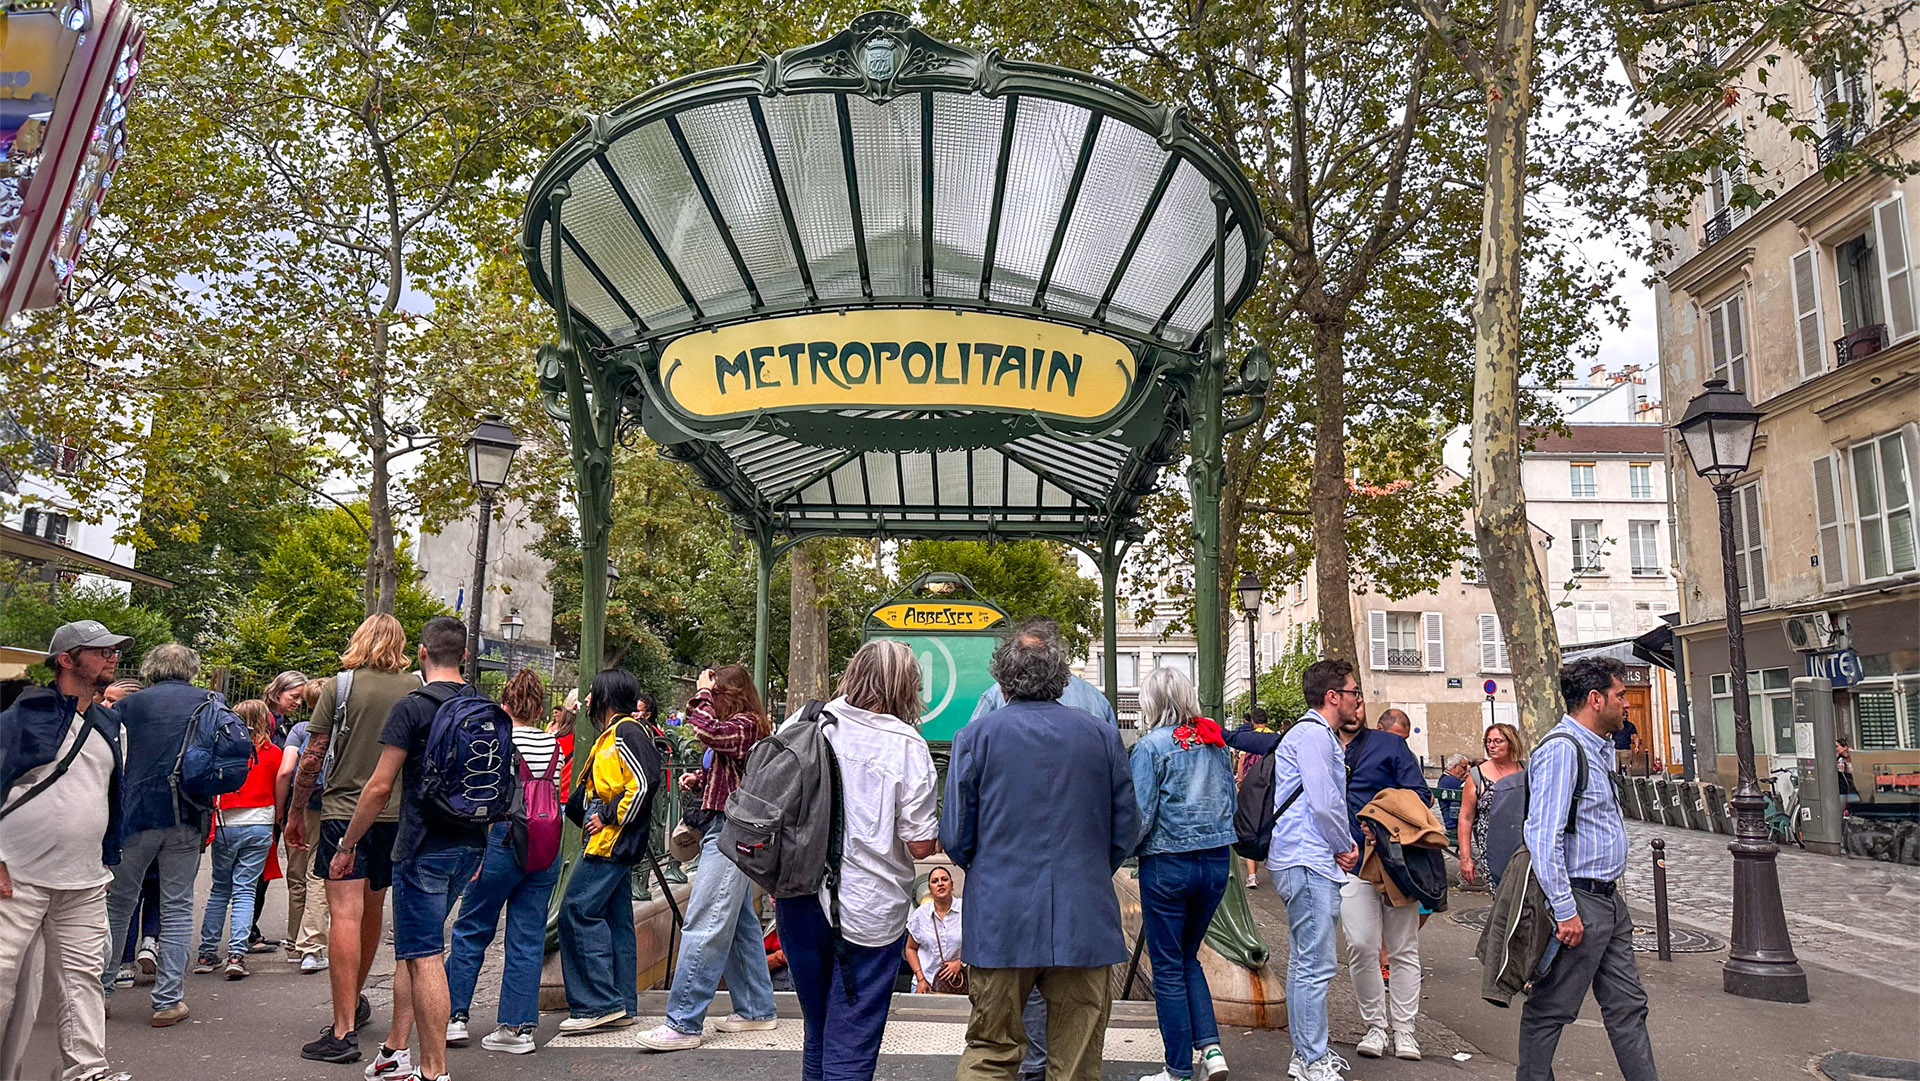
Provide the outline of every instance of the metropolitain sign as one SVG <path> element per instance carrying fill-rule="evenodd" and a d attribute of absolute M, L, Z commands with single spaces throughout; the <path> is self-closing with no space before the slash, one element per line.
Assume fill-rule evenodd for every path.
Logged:
<path fill-rule="evenodd" d="M 673 408 L 690 419 L 713 420 L 786 410 L 930 408 L 1029 413 L 1066 421 L 1096 422 L 1117 414 L 1128 401 L 1135 384 L 1136 362 L 1131 347 L 1111 336 L 1041 320 L 994 313 L 932 309 L 865 309 L 768 318 L 688 335 L 665 345 L 658 366 L 660 384 Z"/>

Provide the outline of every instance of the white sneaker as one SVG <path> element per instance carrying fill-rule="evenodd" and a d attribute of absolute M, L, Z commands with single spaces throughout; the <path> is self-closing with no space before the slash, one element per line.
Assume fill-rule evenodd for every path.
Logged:
<path fill-rule="evenodd" d="M 1371 1026 L 1356 1046 L 1357 1053 L 1362 1057 L 1378 1058 L 1386 1054 L 1389 1046 L 1389 1033 L 1384 1029 Z"/>
<path fill-rule="evenodd" d="M 304 955 L 301 959 L 299 971 L 304 974 L 312 974 L 327 971 L 329 967 L 329 960 L 325 951 L 318 951 Z"/>
<path fill-rule="evenodd" d="M 1304 1072 L 1305 1068 L 1296 1050 L 1291 1056 L 1287 1072 L 1289 1079 L 1297 1079 L 1301 1077 Z"/>
<path fill-rule="evenodd" d="M 1397 1058 L 1413 1061 L 1420 1061 L 1422 1057 L 1422 1052 L 1415 1036 L 1410 1032 L 1396 1032 L 1393 1036 L 1394 1053 Z"/>
<path fill-rule="evenodd" d="M 638 1040 L 641 1046 L 653 1051 L 666 1052 L 698 1048 L 703 1044 L 703 1037 L 699 1034 L 689 1034 L 683 1033 L 664 1023 L 639 1035 Z"/>
<path fill-rule="evenodd" d="M 1141 1078 L 1140 1081 L 1190 1081 L 1190 1079 L 1182 1078 L 1170 1074 L 1167 1069 L 1163 1067 L 1159 1072 Z"/>
<path fill-rule="evenodd" d="M 150 936 L 142 939 L 137 952 L 135 963 L 140 973 L 149 976 L 157 974 L 158 957 L 156 940 Z"/>
<path fill-rule="evenodd" d="M 112 983 L 114 989 L 127 989 L 135 986 L 137 975 L 137 970 L 133 964 L 121 964 L 118 969 Z"/>
<path fill-rule="evenodd" d="M 1199 1056 L 1201 1064 L 1204 1068 L 1205 1076 L 1210 1079 L 1228 1076 L 1229 1068 L 1223 1053 L 1217 1044 L 1211 1044 L 1203 1048 Z"/>
<path fill-rule="evenodd" d="M 505 1025 L 500 1025 L 496 1030 L 482 1038 L 482 1047 L 487 1050 L 515 1054 L 533 1053 L 536 1049 L 533 1026 L 520 1027 Z"/>
<path fill-rule="evenodd" d="M 736 1014 L 732 1014 L 714 1024 L 717 1031 L 728 1032 L 766 1031 L 774 1030 L 778 1024 L 778 1018 L 770 1018 L 759 1020 L 748 1019 Z"/>
<path fill-rule="evenodd" d="M 363 1070 L 363 1076 L 371 1081 L 388 1078 L 407 1078 L 412 1072 L 409 1048 L 391 1050 L 382 1043 L 373 1061 Z"/>
<path fill-rule="evenodd" d="M 569 1017 L 561 1021 L 558 1032 L 562 1035 L 578 1035 L 602 1027 L 623 1027 L 618 1023 L 629 1018 L 624 1010 L 617 1009 L 606 1014 L 584 1017 Z"/>
<path fill-rule="evenodd" d="M 1342 1072 L 1350 1068 L 1348 1063 L 1338 1055 L 1330 1053 L 1316 1062 L 1304 1067 L 1300 1075 L 1301 1081 L 1346 1081 Z"/>
<path fill-rule="evenodd" d="M 466 1017 L 454 1017 L 447 1023 L 445 1041 L 448 1046 L 465 1046 L 469 1039 L 469 1032 Z"/>

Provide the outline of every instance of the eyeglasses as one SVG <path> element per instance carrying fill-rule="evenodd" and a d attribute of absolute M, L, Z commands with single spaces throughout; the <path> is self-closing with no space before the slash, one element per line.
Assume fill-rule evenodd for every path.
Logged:
<path fill-rule="evenodd" d="M 122 652 L 121 647 L 85 647 L 77 652 L 97 654 L 107 656 L 118 657 Z"/>
<path fill-rule="evenodd" d="M 1363 690 L 1357 687 L 1355 688 L 1343 688 L 1337 689 L 1332 693 L 1349 694 L 1363 697 Z"/>

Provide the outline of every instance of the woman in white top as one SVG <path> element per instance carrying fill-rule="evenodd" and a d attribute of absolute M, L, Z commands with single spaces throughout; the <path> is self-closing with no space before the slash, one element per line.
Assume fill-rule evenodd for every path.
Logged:
<path fill-rule="evenodd" d="M 908 919 L 905 958 L 915 975 L 914 993 L 965 994 L 964 966 L 960 958 L 962 939 L 961 902 L 953 893 L 953 879 L 949 869 L 936 866 L 928 874 L 929 899 L 918 907 Z"/>
<path fill-rule="evenodd" d="M 925 740 L 913 726 L 920 709 L 920 671 L 909 647 L 897 641 L 877 640 L 863 645 L 850 660 L 836 697 L 819 717 L 838 760 L 843 792 L 844 852 L 838 899 L 842 944 L 837 946 L 828 910 L 829 894 L 776 900 L 777 924 L 804 1017 L 803 1081 L 873 1078 L 912 903 L 915 863 L 937 851 L 939 830 L 933 765 Z"/>

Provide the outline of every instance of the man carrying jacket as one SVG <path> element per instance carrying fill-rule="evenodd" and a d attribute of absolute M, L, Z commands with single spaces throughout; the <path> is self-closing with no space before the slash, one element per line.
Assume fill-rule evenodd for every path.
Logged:
<path fill-rule="evenodd" d="M 0 1046 L 19 1047 L 12 1035 L 31 1029 L 39 1001 L 39 970 L 28 961 L 38 948 L 59 972 L 59 1043 L 63 1061 L 62 1081 L 124 1081 L 129 1075 L 111 1073 L 105 1054 L 106 1003 L 100 974 L 111 940 L 106 903 L 111 866 L 119 861 L 121 748 L 119 718 L 113 710 L 92 703 L 94 695 L 109 686 L 121 649 L 132 641 L 92 620 L 62 625 L 51 638 L 46 663 L 54 672 L 53 686 L 27 689 L 0 717 L 0 1035 Z M 18 1063 L 0 1063 L 10 1077 Z"/>
<path fill-rule="evenodd" d="M 1421 993 L 1418 903 L 1396 906 L 1370 882 L 1355 874 L 1341 886 L 1339 922 L 1345 935 L 1347 966 L 1367 1031 L 1355 1048 L 1360 1056 L 1378 1058 L 1390 1051 L 1398 1058 L 1418 1061 L 1422 1054 L 1413 1030 Z M 1382 714 L 1380 728 L 1369 728 L 1363 711 L 1340 718 L 1336 732 L 1342 742 L 1347 776 L 1347 802 L 1353 840 L 1364 851 L 1367 838 L 1357 815 L 1385 789 L 1404 789 L 1414 792 L 1428 806 L 1433 800 L 1421 769 L 1403 737 L 1387 729 L 1394 713 L 1404 723 L 1405 713 L 1391 708 Z M 1379 959 L 1384 944 L 1391 978 L 1383 981 Z M 1391 1032 L 1389 1036 L 1388 985 L 1391 990 Z"/>
<path fill-rule="evenodd" d="M 208 692 L 191 685 L 201 666 L 196 652 L 181 644 L 167 643 L 148 651 L 142 662 L 142 677 L 151 685 L 123 699 L 117 707 L 124 736 L 127 762 L 122 783 L 122 860 L 115 866 L 107 904 L 113 941 L 108 961 L 121 958 L 130 921 L 148 868 L 158 864 L 160 933 L 157 971 L 151 998 L 153 1027 L 168 1027 L 189 1017 L 183 995 L 193 930 L 194 891 L 209 815 L 178 793 L 176 766 L 195 712 L 208 699 Z M 110 997 L 115 965 L 108 963 L 102 975 Z"/>

